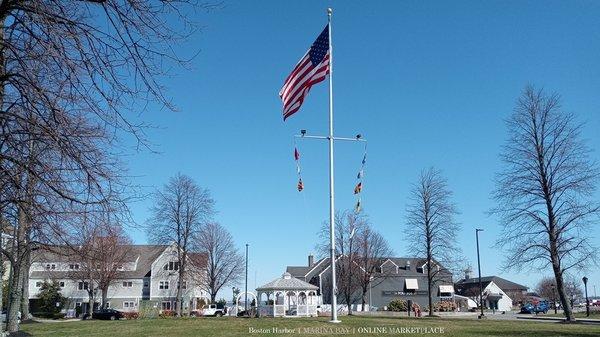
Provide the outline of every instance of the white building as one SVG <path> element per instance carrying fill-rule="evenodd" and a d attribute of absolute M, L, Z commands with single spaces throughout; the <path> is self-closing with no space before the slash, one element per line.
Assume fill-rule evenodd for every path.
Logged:
<path fill-rule="evenodd" d="M 178 279 L 177 246 L 173 245 L 132 245 L 127 247 L 129 259 L 119 269 L 119 278 L 113 281 L 109 287 L 107 296 L 108 307 L 124 311 L 138 311 L 143 300 L 161 310 L 174 310 L 176 301 L 176 292 L 179 285 Z M 82 312 L 89 312 L 88 282 L 76 278 L 77 271 L 81 268 L 81 262 L 69 252 L 68 247 L 55 247 L 50 251 L 36 251 L 30 270 L 29 291 L 29 297 L 33 307 L 39 293 L 40 288 L 44 281 L 54 281 L 60 285 L 62 295 L 68 299 L 66 309 L 74 309 L 79 306 Z M 204 261 L 196 264 L 202 269 L 188 267 L 187 277 L 181 284 L 184 311 L 199 309 L 200 303 L 208 303 L 208 296 L 201 286 L 205 265 L 205 258 L 200 254 L 191 254 L 190 258 L 196 261 Z M 101 300 L 101 291 L 97 289 L 97 285 L 93 285 L 95 293 L 95 308 Z"/>

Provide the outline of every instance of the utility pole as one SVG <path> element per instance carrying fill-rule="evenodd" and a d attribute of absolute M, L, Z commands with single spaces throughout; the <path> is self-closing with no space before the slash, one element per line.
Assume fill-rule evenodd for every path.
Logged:
<path fill-rule="evenodd" d="M 483 309 L 483 296 L 482 298 L 483 290 L 481 278 L 481 267 L 480 260 L 479 241 L 478 237 L 480 231 L 483 231 L 483 229 L 476 229 L 476 235 L 477 255 L 478 265 L 479 281 L 479 285 L 480 293 L 479 291 L 480 297 L 480 305 L 481 313 L 479 317 L 479 319 L 481 319 L 485 317 Z"/>

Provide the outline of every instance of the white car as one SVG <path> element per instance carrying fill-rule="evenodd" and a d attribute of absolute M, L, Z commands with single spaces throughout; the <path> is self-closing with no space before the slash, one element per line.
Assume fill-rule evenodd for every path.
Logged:
<path fill-rule="evenodd" d="M 209 304 L 204 306 L 201 310 L 195 312 L 196 317 L 197 316 L 209 316 L 220 317 L 224 315 L 225 315 L 226 311 L 224 307 L 221 307 L 216 304 Z"/>

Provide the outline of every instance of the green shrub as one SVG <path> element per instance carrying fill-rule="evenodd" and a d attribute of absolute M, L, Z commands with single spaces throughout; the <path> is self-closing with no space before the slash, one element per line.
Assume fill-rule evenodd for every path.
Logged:
<path fill-rule="evenodd" d="M 406 301 L 401 299 L 393 299 L 388 305 L 388 311 L 393 311 L 398 312 L 407 311 L 408 306 Z"/>
<path fill-rule="evenodd" d="M 39 309 L 43 312 L 52 313 L 56 313 L 60 312 L 66 302 L 66 300 L 60 292 L 60 285 L 56 282 L 50 282 L 44 281 L 41 286 L 39 294 Z"/>
<path fill-rule="evenodd" d="M 36 317 L 50 319 L 63 319 L 65 316 L 65 314 L 63 313 L 43 312 L 35 312 L 31 314 Z"/>

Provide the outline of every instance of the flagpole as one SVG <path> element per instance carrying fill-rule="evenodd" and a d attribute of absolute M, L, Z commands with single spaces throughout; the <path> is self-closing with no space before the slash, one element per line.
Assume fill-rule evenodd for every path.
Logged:
<path fill-rule="evenodd" d="M 337 323 L 341 322 L 337 318 L 337 295 L 335 257 L 335 223 L 334 218 L 335 220 L 334 166 L 334 146 L 333 123 L 333 59 L 332 36 L 331 17 L 332 19 L 332 8 L 328 8 L 328 27 L 329 49 L 329 138 L 329 175 L 330 207 L 330 247 L 331 275 L 332 286 L 331 291 L 331 323 Z"/>

